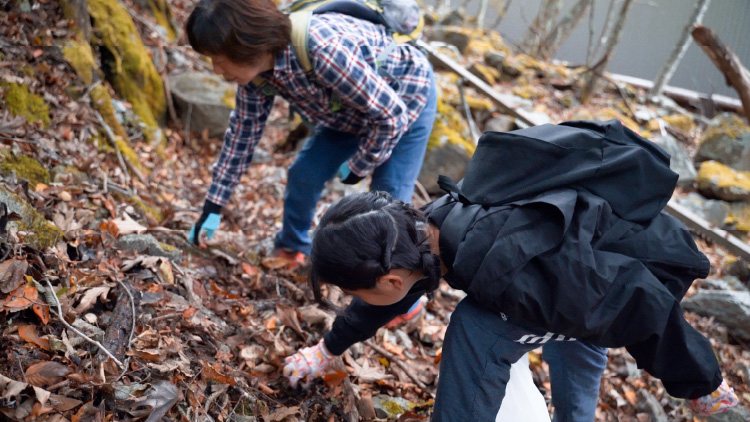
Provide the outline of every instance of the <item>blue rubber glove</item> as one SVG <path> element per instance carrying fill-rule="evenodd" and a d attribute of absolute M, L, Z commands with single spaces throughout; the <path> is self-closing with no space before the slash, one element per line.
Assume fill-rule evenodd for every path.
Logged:
<path fill-rule="evenodd" d="M 206 236 L 208 239 L 212 239 L 214 233 L 219 227 L 221 218 L 219 213 L 222 207 L 207 200 L 206 200 L 202 213 L 198 220 L 188 234 L 188 241 L 197 245 L 200 245 L 200 231 L 205 229 Z"/>
<path fill-rule="evenodd" d="M 203 222 L 199 221 L 191 230 L 188 236 L 188 241 L 198 244 L 198 236 L 196 236 L 196 228 L 198 228 L 198 233 L 200 233 L 200 230 L 205 230 L 207 240 L 213 237 L 214 233 L 219 227 L 221 219 L 220 215 L 215 213 L 210 213 Z"/>
<path fill-rule="evenodd" d="M 342 181 L 346 179 L 351 173 L 351 171 L 348 164 L 348 161 L 345 161 L 340 167 L 338 171 L 339 176 Z"/>

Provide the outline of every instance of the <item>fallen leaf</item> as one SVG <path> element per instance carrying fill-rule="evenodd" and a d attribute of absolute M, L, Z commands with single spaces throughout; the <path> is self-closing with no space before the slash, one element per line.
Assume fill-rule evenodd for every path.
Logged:
<path fill-rule="evenodd" d="M 103 302 L 106 302 L 106 298 L 111 288 L 110 286 L 97 286 L 99 287 L 94 287 L 87 290 L 83 293 L 83 296 L 75 310 L 79 315 L 84 313 L 92 308 L 96 303 L 97 299 L 101 297 Z"/>
<path fill-rule="evenodd" d="M 5 401 L 10 401 L 28 387 L 28 384 L 13 380 L 4 376 L 0 373 L 0 393 L 1 393 L 0 397 Z"/>
<path fill-rule="evenodd" d="M 169 284 L 174 285 L 174 277 L 171 263 L 167 260 L 163 260 L 159 266 L 159 270 L 165 281 Z"/>
<path fill-rule="evenodd" d="M 49 402 L 54 409 L 60 412 L 65 412 L 71 410 L 76 407 L 83 403 L 79 400 L 60 395 L 52 394 L 49 398 Z"/>
<path fill-rule="evenodd" d="M 198 312 L 198 308 L 196 308 L 191 306 L 184 310 L 183 315 L 183 319 L 184 319 L 188 320 Z"/>
<path fill-rule="evenodd" d="M 274 390 L 259 380 L 258 384 L 258 388 L 263 392 L 266 394 L 271 395 L 275 395 L 278 391 Z"/>
<path fill-rule="evenodd" d="M 17 312 L 31 307 L 38 299 L 38 291 L 35 287 L 26 285 L 18 288 L 9 294 L 3 306 L 4 309 L 10 312 Z"/>
<path fill-rule="evenodd" d="M 76 383 L 81 384 L 86 384 L 90 383 L 95 384 L 100 384 L 101 382 L 99 375 L 95 375 L 83 373 L 72 373 L 66 376 L 66 378 Z"/>
<path fill-rule="evenodd" d="M 128 356 L 136 357 L 145 360 L 152 362 L 163 362 L 166 358 L 165 354 L 159 349 L 145 349 L 143 350 L 129 350 L 127 353 Z"/>
<path fill-rule="evenodd" d="M 404 358 L 403 353 L 404 348 L 400 346 L 394 344 L 383 339 L 382 346 L 388 351 L 402 358 Z"/>
<path fill-rule="evenodd" d="M 49 321 L 49 306 L 38 304 L 33 304 L 32 308 L 34 312 L 40 319 L 45 326 Z"/>
<path fill-rule="evenodd" d="M 635 406 L 636 404 L 636 395 L 635 391 L 627 387 L 623 386 L 624 394 L 625 398 L 631 405 Z"/>
<path fill-rule="evenodd" d="M 283 268 L 290 265 L 290 260 L 282 257 L 269 256 L 271 257 L 266 257 L 261 260 L 261 265 L 271 270 Z"/>
<path fill-rule="evenodd" d="M 9 293 L 15 290 L 25 282 L 24 275 L 28 267 L 28 262 L 25 260 L 9 260 L 0 264 L 0 292 L 5 293 Z"/>
<path fill-rule="evenodd" d="M 292 407 L 284 407 L 279 409 L 274 413 L 269 415 L 264 419 L 270 422 L 280 422 L 284 421 L 288 417 L 297 416 L 299 412 L 299 406 L 294 406 Z"/>
<path fill-rule="evenodd" d="M 344 379 L 348 378 L 348 375 L 345 371 L 341 370 L 334 371 L 336 372 L 326 374 L 323 376 L 323 380 L 329 388 L 333 388 L 337 386 L 342 383 Z"/>
<path fill-rule="evenodd" d="M 332 322 L 335 316 L 331 313 L 325 311 L 316 305 L 309 305 L 298 308 L 299 313 L 304 321 L 309 325 L 315 325 L 313 324 L 323 323 L 327 326 Z"/>
<path fill-rule="evenodd" d="M 45 350 L 50 350 L 49 343 L 49 339 L 39 337 L 36 331 L 36 327 L 32 325 L 24 325 L 18 327 L 19 336 L 27 342 L 35 344 L 41 348 Z"/>
<path fill-rule="evenodd" d="M 301 338 L 306 339 L 307 335 L 305 334 L 300 326 L 299 321 L 297 316 L 297 312 L 295 308 L 284 304 L 277 304 L 276 309 L 276 314 L 279 321 L 281 325 L 289 327 L 293 329 Z"/>
<path fill-rule="evenodd" d="M 344 354 L 344 359 L 348 365 L 352 367 L 353 370 L 351 375 L 359 378 L 359 382 L 362 383 L 378 381 L 392 377 L 378 368 L 370 366 L 370 362 L 366 357 L 361 359 L 365 361 L 361 365 L 348 353 Z"/>
<path fill-rule="evenodd" d="M 135 233 L 142 233 L 148 230 L 148 228 L 138 223 L 134 220 L 127 214 L 122 214 L 125 216 L 121 219 L 115 219 L 110 221 L 110 225 L 114 225 L 116 229 L 117 236 L 120 236 Z"/>
<path fill-rule="evenodd" d="M 242 263 L 242 268 L 244 273 L 250 276 L 254 276 L 258 274 L 259 274 L 259 270 L 255 267 L 247 263 L 243 262 Z"/>
<path fill-rule="evenodd" d="M 203 367 L 202 374 L 204 378 L 223 384 L 235 385 L 235 381 L 233 377 L 221 374 L 208 363 L 202 363 Z"/>
<path fill-rule="evenodd" d="M 146 422 L 153 422 L 160 421 L 171 407 L 177 402 L 178 396 L 178 388 L 174 385 L 167 381 L 161 380 L 153 383 L 152 388 L 146 398 L 140 404 L 151 406 L 152 408 L 152 412 L 146 420 Z"/>
<path fill-rule="evenodd" d="M 275 330 L 277 323 L 277 317 L 275 316 L 273 316 L 267 320 L 265 324 L 267 329 L 272 331 Z"/>
<path fill-rule="evenodd" d="M 52 361 L 45 361 L 33 364 L 25 371 L 26 378 L 29 383 L 35 386 L 44 386 L 59 382 L 67 375 L 72 372 L 68 366 Z"/>

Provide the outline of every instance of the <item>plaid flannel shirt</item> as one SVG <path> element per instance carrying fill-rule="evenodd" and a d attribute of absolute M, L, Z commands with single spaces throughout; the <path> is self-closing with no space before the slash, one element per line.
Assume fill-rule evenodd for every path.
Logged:
<path fill-rule="evenodd" d="M 299 63 L 291 46 L 276 55 L 274 70 L 261 75 L 273 89 L 272 93 L 251 83 L 238 88 L 235 108 L 231 114 L 220 156 L 213 169 L 213 180 L 206 199 L 219 205 L 226 205 L 235 187 L 250 164 L 254 149 L 260 139 L 273 104 L 273 94 L 280 95 L 296 106 L 298 111 L 310 121 L 327 128 L 350 133 L 360 140 L 358 151 L 348 162 L 351 172 L 364 177 L 389 158 L 393 149 L 400 138 L 417 118 L 426 104 L 431 84 L 431 66 L 419 48 L 406 44 L 399 44 L 380 65 L 385 71 L 379 73 L 376 58 L 392 41 L 384 27 L 341 14 L 330 13 L 311 16 L 308 40 L 308 54 L 313 67 L 311 74 L 306 73 Z M 332 111 L 332 100 L 335 96 L 340 100 L 341 106 L 338 111 Z M 380 74 L 392 76 L 392 80 Z"/>

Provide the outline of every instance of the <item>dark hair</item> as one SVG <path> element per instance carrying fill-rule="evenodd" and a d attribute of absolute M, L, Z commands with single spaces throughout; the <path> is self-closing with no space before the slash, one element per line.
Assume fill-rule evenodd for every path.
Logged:
<path fill-rule="evenodd" d="M 369 289 L 374 288 L 378 277 L 398 268 L 422 272 L 425 276 L 426 289 L 429 293 L 438 287 L 440 276 L 439 257 L 431 253 L 429 244 L 426 240 L 426 234 L 419 226 L 426 222 L 424 215 L 407 204 L 394 199 L 386 192 L 370 192 L 346 196 L 327 210 L 320 222 L 313 238 L 311 254 L 311 281 L 316 301 L 326 306 L 320 292 L 320 282 L 329 283 L 348 290 Z"/>
<path fill-rule="evenodd" d="M 222 55 L 237 63 L 252 64 L 262 55 L 269 53 L 274 54 L 288 47 L 291 40 L 291 23 L 287 15 L 280 11 L 271 0 L 201 0 L 191 13 L 186 23 L 186 31 L 190 45 L 201 54 L 214 55 Z"/>

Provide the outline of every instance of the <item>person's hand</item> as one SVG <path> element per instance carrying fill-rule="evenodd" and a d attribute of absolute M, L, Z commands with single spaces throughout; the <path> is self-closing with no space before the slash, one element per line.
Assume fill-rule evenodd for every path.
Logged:
<path fill-rule="evenodd" d="M 342 183 L 347 184 L 356 184 L 364 178 L 357 175 L 351 171 L 347 161 L 345 161 L 339 169 L 338 173 Z"/>
<path fill-rule="evenodd" d="M 330 354 L 325 347 L 323 339 L 314 346 L 303 348 L 293 355 L 286 358 L 286 364 L 283 369 L 283 375 L 289 379 L 290 385 L 294 387 L 301 379 L 310 377 L 310 378 L 322 376 L 327 368 L 335 357 Z"/>
<path fill-rule="evenodd" d="M 201 230 L 205 231 L 207 239 L 211 239 L 214 233 L 219 227 L 221 219 L 220 214 L 221 206 L 206 200 L 203 209 L 203 211 L 196 223 L 190 231 L 188 235 L 188 241 L 196 245 L 200 245 L 200 234 Z"/>

